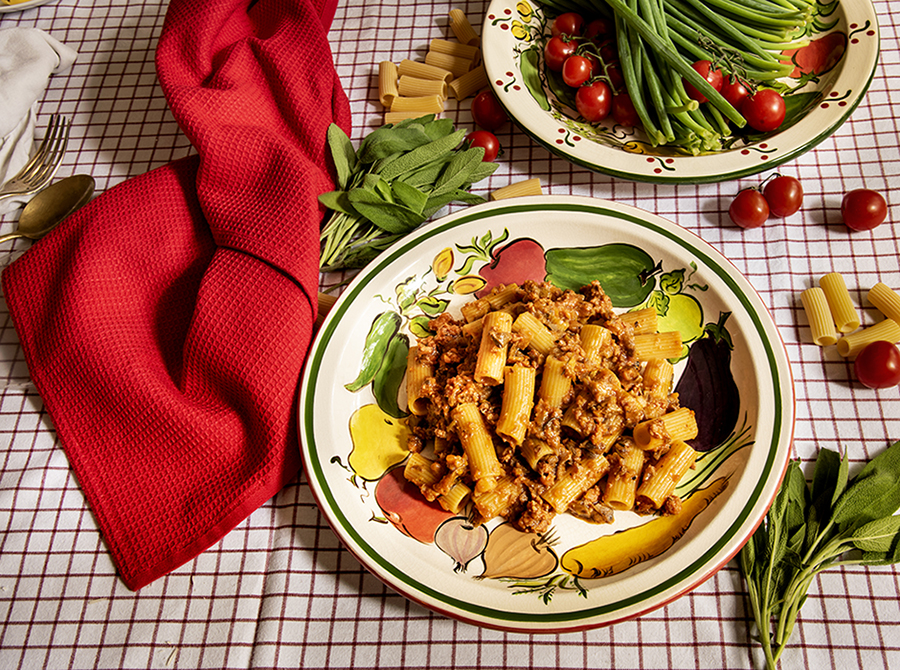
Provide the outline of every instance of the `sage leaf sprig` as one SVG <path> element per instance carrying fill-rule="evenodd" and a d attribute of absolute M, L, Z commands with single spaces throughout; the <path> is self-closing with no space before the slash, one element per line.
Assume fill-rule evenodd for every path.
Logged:
<path fill-rule="evenodd" d="M 485 202 L 484 198 L 469 191 L 473 185 L 493 173 L 498 167 L 497 163 L 483 161 L 484 148 L 464 145 L 465 130 L 456 130 L 451 119 L 437 119 L 434 114 L 382 126 L 368 134 L 355 150 L 347 134 L 333 123 L 328 129 L 327 142 L 335 169 L 337 190 L 320 195 L 318 200 L 330 210 L 321 231 L 320 270 L 325 272 L 342 269 L 354 269 L 364 266 L 395 241 L 413 230 L 451 202 L 478 204 Z"/>
<path fill-rule="evenodd" d="M 740 567 L 746 581 L 751 608 L 768 669 L 773 670 L 787 645 L 811 584 L 818 574 L 830 568 L 847 565 L 887 565 L 900 562 L 900 516 L 895 514 L 900 506 L 900 442 L 896 442 L 869 462 L 853 477 L 849 478 L 847 457 L 825 448 L 818 453 L 811 481 L 808 485 L 797 460 L 791 461 L 778 493 L 764 521 L 740 552 Z"/>

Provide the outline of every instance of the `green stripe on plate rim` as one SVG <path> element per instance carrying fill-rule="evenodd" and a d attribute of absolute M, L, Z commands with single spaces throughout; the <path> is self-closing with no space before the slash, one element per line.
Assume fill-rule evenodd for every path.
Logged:
<path fill-rule="evenodd" d="M 746 505 L 725 534 L 691 565 L 654 587 L 633 596 L 606 605 L 573 611 L 530 614 L 500 610 L 474 605 L 435 590 L 417 581 L 373 550 L 342 514 L 324 476 L 322 464 L 318 457 L 313 428 L 313 408 L 315 393 L 306 393 L 304 434 L 313 472 L 330 507 L 343 532 L 350 536 L 374 563 L 414 590 L 459 611 L 499 621 L 522 622 L 574 622 L 606 615 L 654 597 L 686 580 L 711 561 L 735 535 L 761 497 L 765 485 L 772 473 L 781 438 L 782 390 L 775 356 L 758 314 L 729 273 L 705 253 L 670 231 L 639 217 L 598 205 L 567 203 L 513 205 L 464 215 L 427 230 L 427 238 L 476 220 L 514 213 L 542 211 L 572 211 L 602 214 L 626 220 L 664 236 L 694 254 L 728 286 L 743 305 L 760 335 L 766 351 L 774 386 L 775 407 L 774 432 L 763 472 Z M 321 359 L 326 345 L 343 315 L 362 289 L 392 262 L 418 245 L 424 236 L 417 235 L 413 239 L 386 252 L 376 266 L 352 285 L 347 296 L 329 320 L 310 361 L 309 387 L 313 389 L 321 369 Z"/>

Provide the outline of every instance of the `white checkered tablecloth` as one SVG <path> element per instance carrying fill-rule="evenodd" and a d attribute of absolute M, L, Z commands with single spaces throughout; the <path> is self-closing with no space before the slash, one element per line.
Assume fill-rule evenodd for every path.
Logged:
<path fill-rule="evenodd" d="M 762 657 L 751 635 L 742 579 L 734 561 L 692 592 L 641 618 L 591 631 L 560 635 L 522 635 L 477 628 L 438 616 L 404 599 L 368 573 L 340 544 L 317 509 L 302 475 L 201 556 L 134 594 L 119 582 L 98 530 L 29 376 L 5 303 L 0 307 L 0 668 L 457 668 L 756 668 Z M 882 36 L 880 63 L 865 100 L 833 137 L 779 169 L 802 180 L 806 195 L 803 211 L 750 232 L 735 228 L 726 217 L 729 201 L 742 186 L 758 183 L 765 175 L 721 184 L 664 186 L 618 180 L 588 171 L 549 154 L 510 124 L 497 133 L 504 150 L 498 171 L 478 188 L 486 192 L 526 177 L 540 177 L 545 193 L 592 196 L 634 205 L 670 219 L 711 243 L 744 273 L 770 308 L 791 357 L 797 397 L 794 455 L 809 463 L 819 448 L 846 451 L 854 467 L 900 437 L 900 388 L 871 392 L 854 381 L 851 366 L 835 353 L 810 345 L 798 297 L 816 278 L 835 269 L 842 272 L 858 305 L 877 280 L 900 290 L 900 107 L 900 18 L 888 0 L 875 0 Z M 69 73 L 53 78 L 41 102 L 39 124 L 60 112 L 73 120 L 72 141 L 59 174 L 91 173 L 100 191 L 193 151 L 170 115 L 156 79 L 153 59 L 167 4 L 160 0 L 60 0 L 21 12 L 0 14 L 0 27 L 40 27 L 80 53 Z M 825 574 L 813 584 L 782 668 L 900 668 L 900 569 L 849 567 Z M 448 36 L 447 11 L 459 6 L 478 28 L 487 4 L 479 1 L 343 0 L 330 33 L 336 63 L 352 107 L 355 141 L 383 122 L 375 74 L 378 61 L 420 57 L 431 38 Z M 848 234 L 838 214 L 841 194 L 861 185 L 881 191 L 893 205 L 893 220 L 870 233 Z M 462 127 L 473 127 L 468 104 L 448 103 L 448 113 Z M 32 243 L 20 240 L 0 248 L 0 264 L 6 265 Z M 13 229 L 15 215 L 0 217 L 0 233 Z"/>

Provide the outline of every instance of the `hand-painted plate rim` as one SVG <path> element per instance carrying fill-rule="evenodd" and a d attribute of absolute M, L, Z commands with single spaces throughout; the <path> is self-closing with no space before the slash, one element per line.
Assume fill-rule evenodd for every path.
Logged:
<path fill-rule="evenodd" d="M 13 5 L 0 5 L 0 13 L 8 13 L 24 11 L 28 9 L 47 4 L 54 0 L 30 0 L 26 2 Z"/>
<path fill-rule="evenodd" d="M 424 226 L 385 252 L 353 280 L 326 317 L 312 345 L 301 384 L 298 408 L 300 449 L 309 486 L 323 514 L 345 547 L 376 577 L 407 598 L 441 614 L 479 626 L 513 632 L 538 633 L 563 633 L 599 627 L 645 614 L 696 588 L 723 567 L 736 553 L 760 523 L 775 496 L 789 460 L 794 422 L 794 393 L 790 366 L 781 337 L 761 298 L 738 270 L 711 246 L 692 233 L 667 220 L 640 209 L 608 201 L 576 196 L 534 196 L 494 202 L 467 208 Z M 653 582 L 644 592 L 626 593 L 621 585 L 591 584 L 590 601 L 568 609 L 561 605 L 536 612 L 517 606 L 515 599 L 491 607 L 474 602 L 473 594 L 497 599 L 496 590 L 480 594 L 486 583 L 472 579 L 471 593 L 464 594 L 430 580 L 430 574 L 444 570 L 436 564 L 412 575 L 397 564 L 408 560 L 409 544 L 402 551 L 384 543 L 389 527 L 374 523 L 352 523 L 347 516 L 359 513 L 360 495 L 340 491 L 342 474 L 335 475 L 333 444 L 323 439 L 323 430 L 332 432 L 336 417 L 350 417 L 349 406 L 331 405 L 330 394 L 340 394 L 344 377 L 355 372 L 345 369 L 338 380 L 335 360 L 322 361 L 331 356 L 343 356 L 340 338 L 349 337 L 362 342 L 369 324 L 358 323 L 364 313 L 371 319 L 373 291 L 386 292 L 409 275 L 410 263 L 420 267 L 430 262 L 432 248 L 453 243 L 464 244 L 491 225 L 502 225 L 538 238 L 533 223 L 544 216 L 564 216 L 566 220 L 614 236 L 621 230 L 661 246 L 680 257 L 695 259 L 728 289 L 760 339 L 752 345 L 763 350 L 760 366 L 771 378 L 774 413 L 770 434 L 764 433 L 753 460 L 761 475 L 739 484 L 753 490 L 748 502 L 727 507 L 729 516 L 707 531 L 716 533 L 714 541 L 681 557 L 686 567 L 675 574 L 662 574 L 663 568 L 653 567 L 633 578 Z M 374 545 L 390 546 L 381 552 Z"/>
<path fill-rule="evenodd" d="M 537 103 L 526 86 L 520 83 L 521 72 L 514 56 L 517 41 L 510 24 L 518 19 L 517 0 L 491 0 L 482 28 L 483 59 L 488 79 L 499 100 L 512 120 L 536 142 L 551 152 L 581 167 L 622 179 L 656 183 L 703 183 L 722 182 L 753 175 L 776 167 L 810 150 L 837 131 L 861 102 L 876 72 L 880 47 L 880 38 L 876 12 L 871 0 L 840 0 L 835 11 L 840 13 L 840 25 L 846 29 L 848 38 L 846 50 L 837 66 L 826 74 L 821 85 L 822 98 L 794 125 L 741 147 L 717 153 L 694 156 L 644 154 L 606 145 L 581 136 L 572 130 L 575 121 L 561 122 Z M 630 138 L 631 134 L 617 125 L 617 134 Z M 531 0 L 526 0 L 532 10 L 538 6 Z"/>

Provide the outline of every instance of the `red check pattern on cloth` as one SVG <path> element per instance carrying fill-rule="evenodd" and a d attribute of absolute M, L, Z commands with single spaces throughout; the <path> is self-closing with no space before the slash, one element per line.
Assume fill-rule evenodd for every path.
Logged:
<path fill-rule="evenodd" d="M 199 152 L 124 183 L 98 198 L 2 274 L 5 294 L 31 373 L 124 582 L 134 590 L 145 585 L 207 549 L 296 476 L 299 466 L 295 417 L 295 393 L 317 310 L 319 209 L 317 194 L 333 189 L 323 140 L 332 119 L 349 130 L 349 107 L 334 70 L 326 35 L 336 1 L 262 0 L 247 11 L 247 0 L 216 0 L 200 3 L 176 0 L 169 7 L 157 54 L 160 81 L 177 121 Z"/>

